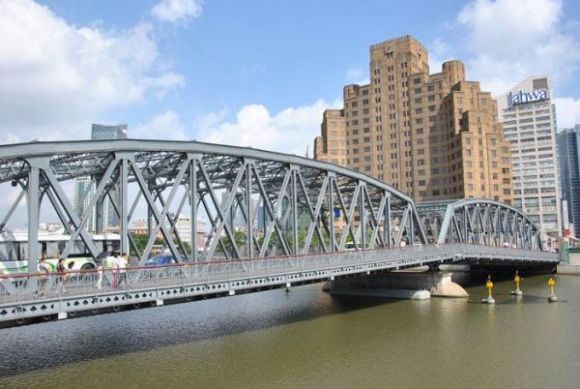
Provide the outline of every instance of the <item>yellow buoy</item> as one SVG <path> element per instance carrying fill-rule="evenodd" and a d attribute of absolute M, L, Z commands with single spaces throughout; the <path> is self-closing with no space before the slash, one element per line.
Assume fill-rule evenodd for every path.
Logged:
<path fill-rule="evenodd" d="M 514 281 L 516 286 L 516 288 L 513 292 L 512 290 L 511 293 L 512 295 L 521 296 L 522 294 L 522 292 L 520 288 L 520 284 L 522 279 L 519 275 L 519 272 L 516 270 L 514 277 Z"/>
<path fill-rule="evenodd" d="M 555 294 L 556 279 L 555 274 L 552 278 L 551 276 L 548 281 L 548 285 L 550 289 L 550 294 L 548 298 L 548 301 L 551 302 L 557 302 L 558 300 L 557 296 Z"/>
<path fill-rule="evenodd" d="M 488 297 L 483 299 L 482 298 L 482 303 L 490 304 L 494 304 L 496 302 L 495 301 L 492 295 L 492 292 L 494 285 L 491 279 L 491 277 L 489 274 L 486 283 L 486 287 L 488 291 Z"/>

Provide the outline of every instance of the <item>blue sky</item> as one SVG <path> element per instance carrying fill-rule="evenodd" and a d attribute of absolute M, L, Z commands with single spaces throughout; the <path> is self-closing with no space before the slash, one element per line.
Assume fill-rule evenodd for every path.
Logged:
<path fill-rule="evenodd" d="M 453 58 L 466 62 L 469 79 L 480 80 L 483 88 L 499 94 L 529 75 L 547 73 L 553 77 L 559 125 L 568 126 L 580 121 L 580 3 L 571 1 L 546 0 L 450 1 L 324 1 L 126 0 L 122 1 L 42 0 L 0 0 L 0 36 L 13 38 L 0 40 L 0 79 L 9 81 L 0 86 L 0 134 L 4 143 L 40 139 L 87 139 L 91 122 L 128 122 L 131 137 L 190 139 L 239 144 L 303 154 L 306 147 L 318 133 L 322 109 L 339 106 L 343 86 L 348 83 L 365 81 L 368 77 L 368 48 L 370 44 L 406 34 L 413 35 L 429 48 L 433 73 L 437 71 L 442 61 Z"/>

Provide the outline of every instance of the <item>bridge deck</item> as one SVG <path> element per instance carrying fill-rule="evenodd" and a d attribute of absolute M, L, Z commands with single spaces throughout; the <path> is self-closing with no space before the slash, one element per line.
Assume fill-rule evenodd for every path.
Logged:
<path fill-rule="evenodd" d="M 461 262 L 466 263 L 489 263 L 493 264 L 508 263 L 546 264 L 559 262 L 558 255 L 552 253 L 465 244 L 452 244 L 437 246 L 426 246 L 345 252 L 326 254 L 252 260 L 223 261 L 178 265 L 168 267 L 132 268 L 127 269 L 127 281 L 117 288 L 112 287 L 115 274 L 110 270 L 104 271 L 103 289 L 97 289 L 98 272 L 87 272 L 71 274 L 62 287 L 56 275 L 44 279 L 37 275 L 21 275 L 3 279 L 0 284 L 0 323 L 5 326 L 36 318 L 62 318 L 75 313 L 94 314 L 119 308 L 123 306 L 160 305 L 169 300 L 190 300 L 200 298 L 226 296 L 295 284 L 328 280 L 341 276 L 399 269 L 435 263 Z"/>

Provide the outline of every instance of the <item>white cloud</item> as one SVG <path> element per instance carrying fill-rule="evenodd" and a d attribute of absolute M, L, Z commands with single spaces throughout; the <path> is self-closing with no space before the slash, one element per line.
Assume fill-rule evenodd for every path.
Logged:
<path fill-rule="evenodd" d="M 260 104 L 246 105 L 237 112 L 235 121 L 225 121 L 223 113 L 211 114 L 206 117 L 199 118 L 196 122 L 198 129 L 198 140 L 210 142 L 252 147 L 300 155 L 304 155 L 307 145 L 311 151 L 314 137 L 319 135 L 323 110 L 331 108 L 335 108 L 341 105 L 341 101 L 330 102 L 320 99 L 310 105 L 285 109 L 275 114 L 271 114 L 265 106 Z"/>
<path fill-rule="evenodd" d="M 153 16 L 162 21 L 169 22 L 186 22 L 192 19 L 197 18 L 201 15 L 203 8 L 203 3 L 199 0 L 162 0 L 152 8 L 151 13 Z"/>
<path fill-rule="evenodd" d="M 346 79 L 347 77 L 347 82 L 354 84 L 361 85 L 365 85 L 370 83 L 370 79 L 369 76 L 368 71 L 369 70 L 365 71 L 359 68 L 350 68 L 347 72 Z"/>
<path fill-rule="evenodd" d="M 187 138 L 185 126 L 183 124 L 179 115 L 174 110 L 168 110 L 156 116 L 147 122 L 138 126 L 130 131 L 131 138 L 150 139 L 179 140 L 186 140 Z"/>
<path fill-rule="evenodd" d="M 28 141 L 35 138 L 44 140 L 78 138 L 87 134 L 88 123 L 106 110 L 146 101 L 151 96 L 161 97 L 170 90 L 183 86 L 183 77 L 171 71 L 160 71 L 160 59 L 151 26 L 143 23 L 126 30 L 108 30 L 93 26 L 74 26 L 56 15 L 46 6 L 40 5 L 30 0 L 1 0 L 0 5 L 0 57 L 0 142 L 19 140 Z M 77 131 L 82 127 L 84 132 Z"/>
<path fill-rule="evenodd" d="M 446 61 L 451 59 L 451 47 L 443 40 L 437 37 L 429 46 L 429 65 L 431 73 L 435 73 L 441 71 L 442 64 Z"/>
<path fill-rule="evenodd" d="M 484 88 L 496 94 L 501 94 L 518 82 L 533 74 L 549 74 L 557 84 L 565 81 L 572 76 L 580 61 L 580 44 L 574 34 L 565 33 L 562 27 L 562 0 L 496 0 L 475 0 L 464 7 L 457 17 L 458 25 L 467 28 L 467 48 L 473 56 L 467 63 L 470 73 L 470 78 L 481 80 Z"/>
<path fill-rule="evenodd" d="M 554 29 L 559 21 L 562 10 L 561 0 L 499 0 L 495 1 L 485 0 L 476 0 L 465 6 L 458 16 L 458 22 L 469 27 L 471 34 L 469 38 L 473 47 L 484 52 L 511 57 L 516 57 L 523 54 L 527 54 L 527 49 L 554 35 Z"/>
<path fill-rule="evenodd" d="M 205 129 L 212 128 L 219 125 L 226 117 L 230 112 L 225 108 L 221 110 L 216 112 L 211 112 L 207 114 L 202 115 L 196 118 L 194 122 L 194 128 L 201 129 Z"/>
<path fill-rule="evenodd" d="M 569 97 L 565 97 L 563 98 L 555 98 L 554 102 L 556 106 L 556 110 L 557 124 L 559 129 L 565 128 L 569 128 L 573 127 L 577 124 L 580 124 L 580 99 L 577 99 Z"/>

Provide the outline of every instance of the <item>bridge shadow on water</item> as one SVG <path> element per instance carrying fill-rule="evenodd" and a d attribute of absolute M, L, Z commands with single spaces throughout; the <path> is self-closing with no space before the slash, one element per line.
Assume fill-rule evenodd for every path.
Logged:
<path fill-rule="evenodd" d="M 12 376 L 73 363 L 150 350 L 170 346 L 211 340 L 319 318 L 330 315 L 343 314 L 363 309 L 371 308 L 397 301 L 393 300 L 358 297 L 333 297 L 321 290 L 322 283 L 291 288 L 288 294 L 282 289 L 278 289 L 233 297 L 203 300 L 197 302 L 171 305 L 148 309 L 129 310 L 117 313 L 83 317 L 62 321 L 56 321 L 0 330 L 0 377 Z"/>

